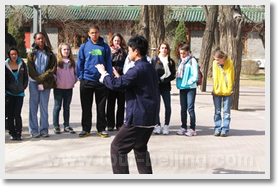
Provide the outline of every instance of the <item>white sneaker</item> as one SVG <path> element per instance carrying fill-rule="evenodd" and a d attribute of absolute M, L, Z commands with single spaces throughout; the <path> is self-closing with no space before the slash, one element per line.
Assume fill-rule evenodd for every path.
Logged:
<path fill-rule="evenodd" d="M 158 125 L 156 126 L 155 127 L 153 132 L 155 133 L 153 134 L 161 134 L 161 127 L 162 126 Z"/>
<path fill-rule="evenodd" d="M 162 130 L 163 135 L 168 135 L 169 133 L 169 126 L 168 125 L 164 125 L 163 129 Z"/>
<path fill-rule="evenodd" d="M 183 128 L 182 128 L 175 134 L 180 135 L 184 135 L 185 134 L 187 130 Z"/>
<path fill-rule="evenodd" d="M 197 135 L 196 131 L 195 131 L 191 129 L 184 134 L 187 136 L 196 136 Z"/>

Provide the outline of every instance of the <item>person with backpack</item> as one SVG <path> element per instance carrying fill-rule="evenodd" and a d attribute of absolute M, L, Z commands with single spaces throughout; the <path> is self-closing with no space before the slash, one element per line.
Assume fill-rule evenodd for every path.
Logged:
<path fill-rule="evenodd" d="M 181 120 L 182 124 L 180 129 L 177 133 L 177 135 L 180 135 L 193 136 L 197 135 L 195 128 L 196 124 L 195 107 L 195 102 L 196 92 L 198 77 L 198 65 L 197 61 L 191 54 L 189 45 L 183 42 L 181 42 L 177 47 L 176 53 L 178 51 L 177 55 L 180 59 L 178 63 L 178 67 L 176 75 L 176 85 L 180 92 L 181 117 Z M 188 111 L 190 118 L 190 127 L 188 130 L 187 123 L 187 111 Z"/>
<path fill-rule="evenodd" d="M 165 135 L 169 134 L 169 128 L 171 113 L 171 81 L 175 79 L 176 70 L 175 68 L 175 64 L 174 60 L 170 57 L 170 47 L 168 43 L 164 42 L 162 42 L 158 48 L 157 50 L 158 52 L 158 56 L 152 59 L 152 63 L 157 72 L 159 83 L 159 88 L 160 94 L 163 100 L 165 108 L 165 116 L 164 125 L 162 128 L 160 121 L 159 123 L 155 128 L 153 132 L 155 133 L 153 134 L 161 134 L 161 133 Z"/>
<path fill-rule="evenodd" d="M 103 84 L 99 82 L 100 74 L 95 66 L 97 64 L 103 64 L 108 72 L 112 75 L 112 70 L 111 51 L 109 46 L 100 35 L 100 31 L 98 25 L 90 25 L 88 33 L 89 37 L 87 42 L 81 45 L 78 53 L 77 62 L 77 75 L 80 82 L 80 96 L 82 112 L 82 117 L 81 121 L 82 131 L 79 135 L 79 137 L 86 137 L 90 135 L 92 124 L 92 113 L 93 95 L 95 95 L 97 115 L 97 123 L 96 121 L 97 134 L 101 137 L 108 137 L 108 132 L 106 131 L 107 123 L 105 112 L 106 106 L 107 92 L 107 88 Z"/>

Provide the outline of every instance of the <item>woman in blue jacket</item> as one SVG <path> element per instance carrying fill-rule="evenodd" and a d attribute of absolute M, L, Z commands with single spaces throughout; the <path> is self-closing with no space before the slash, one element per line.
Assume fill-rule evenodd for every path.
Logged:
<path fill-rule="evenodd" d="M 177 133 L 177 135 L 181 135 L 194 136 L 196 135 L 195 127 L 196 125 L 195 106 L 195 101 L 197 84 L 196 84 L 198 80 L 198 66 L 197 62 L 195 58 L 191 56 L 190 51 L 190 46 L 184 43 L 181 43 L 178 47 L 179 58 L 178 67 L 176 75 L 176 85 L 180 92 L 181 117 L 182 125 L 181 124 L 181 128 Z M 190 128 L 188 131 L 187 126 L 187 111 L 188 111 L 190 118 Z"/>

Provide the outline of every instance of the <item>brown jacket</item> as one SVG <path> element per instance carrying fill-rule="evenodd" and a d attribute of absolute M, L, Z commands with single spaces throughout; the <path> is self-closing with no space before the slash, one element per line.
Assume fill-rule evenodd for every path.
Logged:
<path fill-rule="evenodd" d="M 45 50 L 49 60 L 46 68 L 44 73 L 43 74 L 39 74 L 36 70 L 35 65 L 36 54 L 35 49 L 32 49 L 32 51 L 28 53 L 27 58 L 27 64 L 28 68 L 29 76 L 39 84 L 43 84 L 44 89 L 48 89 L 55 88 L 56 86 L 55 80 L 54 76 L 53 76 L 56 71 L 57 61 L 56 57 L 49 47 L 45 47 Z"/>

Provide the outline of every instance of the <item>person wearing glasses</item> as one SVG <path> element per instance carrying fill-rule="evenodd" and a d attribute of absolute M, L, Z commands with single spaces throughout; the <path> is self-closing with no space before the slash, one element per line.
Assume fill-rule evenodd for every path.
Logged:
<path fill-rule="evenodd" d="M 97 64 L 103 64 L 108 72 L 112 74 L 111 50 L 109 46 L 100 35 L 100 31 L 98 25 L 92 25 L 89 27 L 88 38 L 88 42 L 81 45 L 78 53 L 77 64 L 77 75 L 80 82 L 80 96 L 82 112 L 82 120 L 81 118 L 82 131 L 79 135 L 79 137 L 86 137 L 90 135 L 92 124 L 92 107 L 94 95 L 95 95 L 97 119 L 96 126 L 98 132 L 97 134 L 102 137 L 108 137 L 107 131 L 105 130 L 107 126 L 107 122 L 105 112 L 106 106 L 107 94 L 108 90 L 103 84 L 99 82 L 100 74 L 95 66 Z"/>

